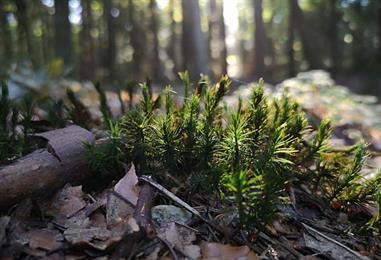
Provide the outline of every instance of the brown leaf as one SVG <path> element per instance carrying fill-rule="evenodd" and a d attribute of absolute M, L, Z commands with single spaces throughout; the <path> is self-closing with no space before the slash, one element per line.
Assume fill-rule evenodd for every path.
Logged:
<path fill-rule="evenodd" d="M 160 239 L 164 240 L 174 247 L 178 248 L 196 260 L 200 255 L 200 247 L 191 243 L 196 240 L 196 237 L 194 231 L 184 227 L 176 225 L 173 221 L 167 225 L 162 227 L 157 230 L 157 235 Z"/>
<path fill-rule="evenodd" d="M 254 252 L 250 251 L 249 247 L 245 246 L 235 246 L 225 245 L 218 243 L 211 243 L 203 241 L 200 244 L 202 256 L 202 259 L 211 259 L 234 260 L 257 260 L 258 258 Z"/>
<path fill-rule="evenodd" d="M 139 190 L 137 186 L 138 181 L 138 177 L 136 176 L 135 167 L 132 163 L 130 170 L 129 168 L 129 170 L 121 180 L 115 185 L 114 190 L 116 192 L 120 195 L 125 199 L 135 206 L 137 202 L 139 194 Z"/>
<path fill-rule="evenodd" d="M 60 247 L 61 243 L 57 241 L 56 236 L 57 238 L 57 234 L 55 232 L 48 230 L 34 230 L 29 233 L 30 235 L 29 245 L 31 249 L 42 249 L 46 250 L 51 251 Z"/>
<path fill-rule="evenodd" d="M 84 199 L 84 194 L 82 191 L 82 186 L 78 186 L 72 187 L 70 185 L 66 185 L 55 197 L 53 201 L 52 206 L 51 214 L 56 217 L 63 216 L 70 218 L 87 205 L 86 201 Z"/>
<path fill-rule="evenodd" d="M 88 244 L 94 239 L 96 239 L 101 241 L 105 241 L 106 240 L 111 236 L 111 232 L 109 230 L 102 228 L 92 227 L 90 228 L 73 228 L 67 229 L 64 233 L 65 239 L 74 245 L 87 244 Z"/>

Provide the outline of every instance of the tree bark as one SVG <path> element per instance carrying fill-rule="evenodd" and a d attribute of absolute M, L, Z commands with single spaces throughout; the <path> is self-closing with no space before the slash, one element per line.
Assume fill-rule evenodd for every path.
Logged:
<path fill-rule="evenodd" d="M 168 55 L 172 61 L 173 63 L 173 68 L 172 70 L 175 75 L 181 70 L 181 66 L 180 55 L 179 56 L 180 51 L 178 42 L 178 36 L 176 28 L 177 28 L 177 24 L 174 18 L 175 1 L 173 0 L 169 0 L 169 4 L 170 30 L 170 39 L 168 47 Z"/>
<path fill-rule="evenodd" d="M 131 30 L 129 35 L 130 41 L 134 51 L 133 54 L 133 76 L 132 80 L 142 80 L 141 75 L 142 77 L 142 73 L 143 68 L 142 68 L 144 56 L 145 46 L 145 40 L 144 33 L 141 29 L 139 23 L 137 22 L 138 18 L 136 17 L 137 11 L 135 5 L 134 0 L 128 0 L 128 22 L 132 29 Z"/>
<path fill-rule="evenodd" d="M 66 128 L 50 131 L 38 135 L 48 140 L 48 144 L 47 149 L 39 149 L 9 165 L 0 168 L 0 209 L 4 209 L 22 200 L 31 196 L 41 196 L 55 191 L 67 183 L 78 182 L 89 176 L 90 172 L 88 165 L 88 156 L 83 146 L 83 141 L 93 142 L 94 138 L 92 134 L 86 130 L 77 126 L 70 126 Z"/>
<path fill-rule="evenodd" d="M 27 15 L 27 1 L 25 0 L 15 0 L 15 2 L 17 9 L 16 18 L 17 16 L 18 28 L 19 38 L 20 44 L 25 43 L 28 55 L 32 64 L 33 68 L 37 68 L 37 62 L 35 58 L 35 53 L 33 49 L 32 35 L 31 33 Z"/>
<path fill-rule="evenodd" d="M 265 66 L 264 62 L 265 54 L 265 44 L 266 38 L 264 24 L 262 14 L 263 10 L 262 5 L 262 0 L 254 0 L 253 6 L 254 8 L 255 30 L 255 47 L 255 68 L 254 74 L 258 77 L 264 77 L 265 71 Z"/>
<path fill-rule="evenodd" d="M 314 38 L 311 32 L 311 28 L 308 28 L 304 18 L 303 13 L 298 3 L 299 2 L 295 0 L 290 2 L 291 8 L 291 14 L 294 18 L 295 24 L 295 28 L 298 32 L 302 43 L 304 55 L 309 64 L 309 69 L 314 69 L 321 68 L 322 66 L 319 55 L 314 45 Z"/>
<path fill-rule="evenodd" d="M 5 60 L 6 64 L 9 64 L 12 60 L 13 55 L 12 40 L 12 36 L 8 21 L 7 16 L 6 10 L 4 10 L 4 5 L 0 6 L 0 14 L 1 28 L 3 47 L 3 53 Z"/>
<path fill-rule="evenodd" d="M 55 28 L 55 53 L 56 57 L 62 58 L 66 66 L 71 62 L 71 56 L 72 44 L 71 40 L 72 38 L 71 29 L 71 25 L 69 19 L 69 5 L 68 0 L 55 0 L 54 2 L 55 12 L 54 16 Z"/>
<path fill-rule="evenodd" d="M 82 66 L 80 68 L 80 74 L 82 79 L 93 80 L 95 75 L 94 74 L 94 68 L 96 67 L 95 60 L 95 51 L 94 40 L 92 39 L 91 32 L 93 25 L 93 16 L 91 8 L 91 2 L 88 0 L 82 0 L 82 5 L 83 9 L 82 14 L 82 27 L 81 34 L 82 42 L 87 44 L 82 44 L 81 47 L 82 48 L 81 55 Z"/>
<path fill-rule="evenodd" d="M 336 6 L 337 2 L 336 0 L 330 0 L 329 5 L 330 3 L 330 24 L 329 33 L 330 49 L 332 66 L 331 67 L 331 72 L 334 77 L 337 73 L 340 68 L 339 67 L 340 65 L 339 60 L 340 62 L 340 57 L 338 45 L 338 25 L 339 17 L 338 11 Z"/>
<path fill-rule="evenodd" d="M 150 27 L 152 35 L 153 46 L 152 65 L 152 78 L 154 81 L 158 81 L 162 79 L 163 77 L 162 69 L 160 61 L 159 51 L 160 49 L 158 35 L 159 24 L 158 13 L 157 7 L 156 0 L 150 0 L 150 4 L 149 4 L 151 15 L 151 22 Z"/>
<path fill-rule="evenodd" d="M 184 68 L 188 70 L 193 81 L 194 80 L 198 79 L 200 74 L 208 74 L 208 59 L 207 48 L 203 33 L 201 29 L 200 15 L 199 0 L 193 0 L 191 1 L 187 0 L 182 0 L 183 27 L 182 44 L 182 49 L 184 60 Z"/>
<path fill-rule="evenodd" d="M 381 6 L 378 10 L 378 58 L 379 56 L 378 60 L 380 64 L 381 62 Z"/>
<path fill-rule="evenodd" d="M 108 70 L 108 75 L 111 80 L 115 77 L 115 65 L 116 51 L 115 32 L 115 28 L 114 19 L 111 12 L 112 10 L 112 0 L 103 0 L 104 16 L 106 20 L 107 36 L 107 52 L 105 56 L 106 58 L 106 66 Z"/>
<path fill-rule="evenodd" d="M 295 18 L 293 14 L 292 8 L 293 2 L 296 0 L 289 0 L 289 4 L 288 5 L 289 9 L 288 26 L 288 34 L 287 47 L 288 67 L 288 76 L 290 77 L 294 77 L 296 73 L 295 65 L 294 50 L 293 48 L 295 35 L 294 36 L 295 22 Z"/>
<path fill-rule="evenodd" d="M 221 73 L 223 74 L 227 74 L 228 70 L 227 56 L 228 56 L 227 50 L 226 39 L 226 32 L 224 16 L 224 1 L 220 0 L 218 6 L 218 11 L 219 20 L 218 18 L 219 25 L 219 41 L 221 45 Z"/>

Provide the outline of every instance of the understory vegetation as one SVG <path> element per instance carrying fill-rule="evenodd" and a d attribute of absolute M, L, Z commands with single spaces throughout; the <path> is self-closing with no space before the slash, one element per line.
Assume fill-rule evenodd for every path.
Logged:
<path fill-rule="evenodd" d="M 133 162 L 139 175 L 150 175 L 170 185 L 173 179 L 177 180 L 188 193 L 204 195 L 205 203 L 210 206 L 221 205 L 228 211 L 233 211 L 237 220 L 237 227 L 257 230 L 277 219 L 282 205 L 293 204 L 293 189 L 300 189 L 322 201 L 322 208 L 339 211 L 349 211 L 353 206 L 371 203 L 377 204 L 378 212 L 365 226 L 366 221 L 360 221 L 360 232 L 380 231 L 381 187 L 381 173 L 376 173 L 375 177 L 366 179 L 362 176 L 361 171 L 367 158 L 366 144 L 360 143 L 343 150 L 333 149 L 328 142 L 332 131 L 329 120 L 324 120 L 314 129 L 309 125 L 307 117 L 299 105 L 291 100 L 285 95 L 278 99 L 271 100 L 265 96 L 262 79 L 253 89 L 249 103 L 240 101 L 237 108 L 230 108 L 223 99 L 232 84 L 228 77 L 224 76 L 214 86 L 203 76 L 191 94 L 192 87 L 186 72 L 179 75 L 184 83 L 184 96 L 175 95 L 170 86 L 166 87 L 157 98 L 153 98 L 149 86 L 145 83 L 140 85 L 142 93 L 140 103 L 132 107 L 118 120 L 111 120 L 105 102 L 101 102 L 104 123 L 108 128 L 106 142 L 102 146 L 86 143 L 86 147 L 91 156 L 91 163 L 104 179 L 123 169 L 123 165 Z"/>
<path fill-rule="evenodd" d="M 328 120 L 323 120 L 315 128 L 309 125 L 308 118 L 299 105 L 285 95 L 277 99 L 271 99 L 265 95 L 262 80 L 254 87 L 249 102 L 240 100 L 238 107 L 229 107 L 223 99 L 231 87 L 231 80 L 224 75 L 214 86 L 203 76 L 194 87 L 190 82 L 187 72 L 179 74 L 185 89 L 181 97 L 168 86 L 154 98 L 148 82 L 141 84 L 140 102 L 135 105 L 132 101 L 119 119 L 113 119 L 104 91 L 100 86 L 96 85 L 100 100 L 100 108 L 106 133 L 101 144 L 91 143 L 83 144 L 89 154 L 92 168 L 100 174 L 91 184 L 98 187 L 109 183 L 118 174 L 122 174 L 126 165 L 134 162 L 138 175 L 149 175 L 166 184 L 168 189 L 177 186 L 185 196 L 197 194 L 204 204 L 213 207 L 221 207 L 228 212 L 232 212 L 238 228 L 259 230 L 277 219 L 283 205 L 294 205 L 294 190 L 300 190 L 319 201 L 323 209 L 349 212 L 357 205 L 376 204 L 377 212 L 372 218 L 358 221 L 356 232 L 381 232 L 381 174 L 377 173 L 371 178 L 364 178 L 361 172 L 368 156 L 365 143 L 359 143 L 346 149 L 334 149 L 329 145 L 332 129 Z M 31 151 L 41 147 L 27 135 L 34 132 L 42 122 L 33 121 L 33 101 L 28 98 L 17 104 L 9 100 L 7 84 L 2 84 L 0 103 L 0 163 L 6 164 Z M 93 122 L 87 109 L 71 90 L 67 91 L 68 102 L 50 100 L 46 108 L 46 121 L 51 128 L 58 128 L 72 122 L 88 129 L 101 122 Z M 129 85 L 129 96 L 132 97 L 132 87 Z"/>

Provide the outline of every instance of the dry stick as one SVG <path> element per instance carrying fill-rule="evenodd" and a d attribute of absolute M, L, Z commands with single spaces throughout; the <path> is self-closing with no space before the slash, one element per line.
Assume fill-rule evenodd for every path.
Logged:
<path fill-rule="evenodd" d="M 148 176 L 143 176 L 139 179 L 149 184 L 171 199 L 184 208 L 199 218 L 210 226 L 217 230 L 220 233 L 226 236 L 227 235 L 225 230 L 220 226 L 215 223 L 204 217 L 196 210 L 188 204 L 179 198 L 171 192 L 159 184 L 152 180 L 152 178 Z"/>
<path fill-rule="evenodd" d="M 169 250 L 175 260 L 178 260 L 179 259 L 173 247 L 169 242 L 164 239 L 163 239 L 158 236 L 158 238 Z"/>
<path fill-rule="evenodd" d="M 353 250 L 341 243 L 335 240 L 320 232 L 304 223 L 301 223 L 304 228 L 309 232 L 315 233 L 326 239 L 331 242 L 341 247 L 350 253 L 354 255 L 360 259 L 369 259 L 368 257 L 364 256 Z"/>
<path fill-rule="evenodd" d="M 134 245 L 146 237 L 147 237 L 147 233 L 152 232 L 153 228 L 151 224 L 151 211 L 153 199 L 153 190 L 151 186 L 145 183 L 140 191 L 139 196 L 135 210 L 133 216 L 137 223 L 139 227 L 139 231 L 131 233 L 126 232 L 120 242 L 111 258 L 112 259 L 117 259 L 126 258 L 126 255 L 131 253 L 133 251 Z"/>

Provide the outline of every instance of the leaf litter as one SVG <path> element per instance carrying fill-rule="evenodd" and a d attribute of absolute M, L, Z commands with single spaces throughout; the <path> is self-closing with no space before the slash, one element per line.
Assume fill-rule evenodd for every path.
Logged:
<path fill-rule="evenodd" d="M 153 206 L 152 213 L 156 236 L 152 239 L 146 240 L 135 248 L 132 256 L 142 259 L 275 259 L 281 258 L 294 259 L 298 258 L 309 259 L 369 259 L 373 256 L 377 258 L 381 255 L 377 246 L 377 238 L 363 240 L 356 238 L 349 240 L 340 234 L 345 233 L 345 224 L 352 215 L 374 215 L 375 208 L 370 205 L 364 205 L 348 214 L 341 214 L 339 224 L 337 219 L 326 217 L 327 212 L 321 212 L 319 204 L 300 194 L 306 194 L 296 191 L 293 205 L 280 208 L 283 218 L 266 227 L 264 231 L 243 236 L 228 230 L 222 235 L 225 226 L 218 226 L 217 218 L 222 215 L 229 217 L 230 212 L 215 212 L 211 209 L 200 207 L 198 211 L 190 206 L 167 190 L 160 202 L 165 201 L 168 205 Z M 68 259 L 79 259 L 103 257 L 107 259 L 126 235 L 139 231 L 139 225 L 134 217 L 134 210 L 138 202 L 140 190 L 139 179 L 132 164 L 121 179 L 114 186 L 93 198 L 82 191 L 82 186 L 65 186 L 49 201 L 27 201 L 18 205 L 0 218 L 0 258 L 14 257 L 19 258 L 30 256 L 57 259 L 64 256 Z M 374 99 L 361 99 L 338 86 L 328 90 L 326 86 L 333 85 L 325 75 L 315 72 L 311 74 L 301 74 L 295 79 L 282 83 L 280 87 L 285 89 L 304 106 L 310 115 L 320 118 L 330 116 L 338 127 L 343 127 L 346 140 L 343 144 L 359 138 L 370 140 L 375 150 L 379 149 L 378 138 L 381 134 L 381 124 L 371 110 L 379 111 L 378 105 L 374 110 Z M 271 90 L 272 95 L 277 95 L 281 90 Z M 367 116 L 367 121 L 362 121 L 364 112 Z M 371 252 L 365 251 L 368 247 L 373 248 Z M 28 214 L 21 215 L 17 212 L 23 212 Z M 242 237 L 249 237 L 246 241 Z M 314 97 L 311 103 L 312 92 Z"/>

